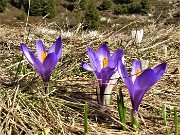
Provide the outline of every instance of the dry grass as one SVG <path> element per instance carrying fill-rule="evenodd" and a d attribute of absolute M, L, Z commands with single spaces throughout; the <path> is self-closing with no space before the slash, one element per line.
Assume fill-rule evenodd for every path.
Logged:
<path fill-rule="evenodd" d="M 84 131 L 83 126 L 83 112 L 84 104 L 87 102 L 89 106 L 88 120 L 89 124 L 89 134 L 96 135 L 100 134 L 104 135 L 135 134 L 165 134 L 166 130 L 163 121 L 161 109 L 163 104 L 167 103 L 168 125 L 171 133 L 174 133 L 173 115 L 173 109 L 176 105 L 179 115 L 180 107 L 179 108 L 180 100 L 180 50 L 179 46 L 180 42 L 180 27 L 174 26 L 167 26 L 154 24 L 144 25 L 145 34 L 141 45 L 137 51 L 136 47 L 133 43 L 128 30 L 130 26 L 134 27 L 134 23 L 132 23 L 117 31 L 103 32 L 103 37 L 91 39 L 90 38 L 84 39 L 80 38 L 80 32 L 73 37 L 68 39 L 63 38 L 63 56 L 53 72 L 51 81 L 49 84 L 50 93 L 48 95 L 44 94 L 44 85 L 39 76 L 26 60 L 22 59 L 22 53 L 19 44 L 25 42 L 31 50 L 35 51 L 35 40 L 41 38 L 48 48 L 52 43 L 60 34 L 60 29 L 55 24 L 51 24 L 54 28 L 58 30 L 56 34 L 52 35 L 45 33 L 37 33 L 36 29 L 39 24 L 35 26 L 18 28 L 13 28 L 5 26 L 0 27 L 0 64 L 0 94 L 0 135 L 17 135 L 21 134 L 34 135 L 38 135 L 43 134 L 43 129 L 48 134 L 53 135 L 57 130 L 60 135 L 67 134 L 77 134 L 82 135 Z M 159 82 L 146 93 L 139 110 L 140 122 L 138 131 L 134 132 L 130 126 L 130 114 L 131 106 L 128 91 L 120 79 L 118 85 L 114 87 L 112 105 L 104 107 L 97 104 L 96 99 L 95 92 L 97 88 L 97 84 L 92 74 L 86 71 L 81 68 L 81 62 L 84 61 L 88 62 L 86 48 L 87 45 L 97 49 L 102 42 L 108 42 L 111 52 L 120 47 L 125 49 L 125 53 L 126 65 L 130 68 L 132 62 L 135 58 L 148 59 L 150 62 L 150 66 L 154 66 L 164 61 L 168 63 L 166 72 Z M 123 132 L 119 121 L 116 100 L 116 96 L 120 87 L 122 88 L 125 102 L 128 110 L 127 117 L 127 131 Z M 163 53 L 162 48 L 166 45 L 168 49 L 167 55 Z M 117 39 L 111 38 L 113 34 L 119 34 L 121 38 Z M 119 43 L 122 39 L 122 44 Z"/>

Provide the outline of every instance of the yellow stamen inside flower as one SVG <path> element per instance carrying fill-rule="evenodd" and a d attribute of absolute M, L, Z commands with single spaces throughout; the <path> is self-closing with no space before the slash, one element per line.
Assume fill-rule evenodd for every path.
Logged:
<path fill-rule="evenodd" d="M 47 55 L 47 51 L 46 53 L 42 52 L 41 55 L 41 60 L 43 63 Z"/>
<path fill-rule="evenodd" d="M 103 68 L 106 68 L 108 65 L 108 58 L 106 56 L 103 60 Z"/>
<path fill-rule="evenodd" d="M 141 70 L 139 69 L 137 69 L 136 73 L 136 77 L 137 77 L 141 74 Z"/>

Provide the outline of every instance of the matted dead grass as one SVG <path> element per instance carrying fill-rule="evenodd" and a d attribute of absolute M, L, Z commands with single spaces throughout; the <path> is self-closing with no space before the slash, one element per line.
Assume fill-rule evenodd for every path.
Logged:
<path fill-rule="evenodd" d="M 180 65 L 180 26 L 166 26 L 158 24 L 152 24 L 143 26 L 145 33 L 142 42 L 137 52 L 137 46 L 134 45 L 130 35 L 129 26 L 134 26 L 134 22 L 122 28 L 117 28 L 117 31 L 104 31 L 101 37 L 97 38 L 81 38 L 78 31 L 72 38 L 63 38 L 63 55 L 61 59 L 53 72 L 49 86 L 50 94 L 44 94 L 44 85 L 36 70 L 24 59 L 22 59 L 22 53 L 19 44 L 24 41 L 31 50 L 35 51 L 35 41 L 40 37 L 48 48 L 52 43 L 60 34 L 60 29 L 54 24 L 50 25 L 58 32 L 54 34 L 40 33 L 36 32 L 36 28 L 40 25 L 18 28 L 13 28 L 5 26 L 0 26 L 0 94 L 0 135 L 18 135 L 22 134 L 33 135 L 39 135 L 45 133 L 51 135 L 58 133 L 59 135 L 76 134 L 82 135 L 84 133 L 83 122 L 83 112 L 84 104 L 87 103 L 89 107 L 88 116 L 88 120 L 89 134 L 96 135 L 143 134 L 166 134 L 166 128 L 163 124 L 162 111 L 162 107 L 166 102 L 168 116 L 167 121 L 171 133 L 174 133 L 173 114 L 173 108 L 177 106 L 179 122 L 180 122 Z M 101 42 L 108 42 L 111 53 L 119 47 L 125 49 L 125 61 L 129 70 L 133 60 L 137 58 L 146 59 L 150 61 L 150 67 L 154 66 L 165 61 L 168 63 L 167 69 L 164 75 L 145 95 L 139 109 L 139 130 L 134 132 L 130 124 L 130 115 L 131 105 L 129 95 L 127 89 L 120 78 L 118 84 L 114 87 L 112 95 L 112 105 L 104 107 L 99 105 L 96 101 L 96 97 L 95 92 L 98 86 L 93 75 L 81 68 L 81 62 L 84 61 L 88 62 L 86 46 L 90 46 L 97 50 Z M 121 123 L 119 122 L 116 99 L 120 87 L 122 89 L 125 103 L 127 107 L 127 131 L 123 133 Z M 111 38 L 115 34 L 121 37 L 117 39 Z M 167 46 L 167 53 L 164 53 L 163 46 Z"/>

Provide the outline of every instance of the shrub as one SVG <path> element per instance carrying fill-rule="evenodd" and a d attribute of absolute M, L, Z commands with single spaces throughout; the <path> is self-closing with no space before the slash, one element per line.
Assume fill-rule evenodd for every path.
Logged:
<path fill-rule="evenodd" d="M 150 9 L 150 5 L 148 0 L 141 0 L 141 7 L 140 12 L 144 14 L 148 14 L 147 13 Z"/>
<path fill-rule="evenodd" d="M 122 4 L 127 4 L 132 3 L 137 0 L 114 0 L 115 3 Z"/>
<path fill-rule="evenodd" d="M 72 11 L 75 9 L 75 4 L 74 3 L 70 3 L 66 5 L 67 10 Z"/>
<path fill-rule="evenodd" d="M 26 18 L 27 17 L 24 6 L 22 4 L 21 9 L 21 15 L 16 18 L 19 20 L 20 20 L 24 21 Z"/>
<path fill-rule="evenodd" d="M 119 4 L 117 5 L 116 5 L 114 9 L 114 13 L 117 14 L 127 13 L 128 12 L 127 5 L 128 4 Z"/>
<path fill-rule="evenodd" d="M 132 3 L 128 4 L 128 13 L 140 13 L 140 8 L 141 8 L 140 4 L 136 3 Z"/>
<path fill-rule="evenodd" d="M 31 0 L 30 7 L 30 15 L 33 16 L 44 16 L 48 14 L 49 13 L 50 13 L 47 17 L 47 18 L 51 18 L 55 17 L 56 12 L 55 5 L 55 4 L 54 0 Z M 22 2 L 26 12 L 27 12 L 29 7 L 29 3 L 28 0 L 22 0 Z M 14 1 L 16 0 L 12 0 Z"/>
<path fill-rule="evenodd" d="M 80 0 L 79 4 L 79 8 L 83 11 L 87 9 L 87 1 L 85 0 Z"/>
<path fill-rule="evenodd" d="M 7 0 L 0 0 L 0 12 L 4 12 L 6 8 L 7 2 Z"/>
<path fill-rule="evenodd" d="M 100 6 L 100 10 L 108 10 L 112 7 L 112 3 L 111 0 L 103 0 Z"/>
<path fill-rule="evenodd" d="M 24 1 L 20 0 L 10 0 L 11 5 L 18 8 L 21 8 L 22 2 Z"/>
<path fill-rule="evenodd" d="M 67 0 L 65 1 L 72 2 L 76 2 L 78 0 Z"/>
<path fill-rule="evenodd" d="M 84 16 L 84 14 L 78 6 L 76 10 L 75 9 L 75 13 L 76 17 L 75 15 L 77 23 L 79 23 L 83 22 Z"/>
<path fill-rule="evenodd" d="M 118 2 L 125 2 L 122 4 L 117 4 L 114 9 L 114 13 L 116 14 L 131 13 L 141 13 L 145 14 L 150 10 L 150 6 L 148 2 L 148 0 L 141 0 L 141 2 L 140 2 L 136 0 L 131 0 L 123 1 L 124 0 Z M 125 3 L 126 1 L 126 5 Z"/>
<path fill-rule="evenodd" d="M 43 5 L 44 9 L 43 10 L 43 14 L 41 15 L 46 16 L 44 15 L 50 14 L 46 17 L 48 18 L 52 18 L 55 17 L 56 11 L 55 7 L 55 3 L 54 0 L 44 0 Z"/>
<path fill-rule="evenodd" d="M 40 0 L 31 0 L 30 11 L 30 15 L 35 16 L 42 16 L 43 14 L 43 10 L 44 6 L 43 8 L 43 2 Z"/>
<path fill-rule="evenodd" d="M 88 5 L 87 7 L 87 1 L 85 0 L 79 0 L 78 4 L 77 2 L 75 13 L 76 13 L 76 19 L 78 23 L 83 22 L 83 20 L 85 17 L 85 13 L 87 9 Z"/>
<path fill-rule="evenodd" d="M 85 24 L 89 26 L 90 26 L 91 29 L 95 29 L 99 27 L 100 23 L 100 19 L 99 12 L 95 5 L 96 4 L 90 4 L 85 12 Z"/>

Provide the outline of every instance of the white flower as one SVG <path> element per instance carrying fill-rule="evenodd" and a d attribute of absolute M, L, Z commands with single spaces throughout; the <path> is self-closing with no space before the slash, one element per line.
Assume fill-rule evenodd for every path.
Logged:
<path fill-rule="evenodd" d="M 74 33 L 69 31 L 65 31 L 61 30 L 61 33 L 62 37 L 71 38 L 74 36 Z"/>
<path fill-rule="evenodd" d="M 163 49 L 163 53 L 166 54 L 167 54 L 167 50 L 168 52 L 167 47 L 165 44 L 162 49 Z"/>
<path fill-rule="evenodd" d="M 104 94 L 105 94 L 104 97 L 104 101 L 105 105 L 110 105 L 111 101 L 111 95 L 113 87 L 115 86 L 117 81 L 120 76 L 118 71 L 114 73 L 111 77 L 106 87 Z"/>
<path fill-rule="evenodd" d="M 112 21 L 109 17 L 107 20 L 107 23 L 111 23 Z"/>
<path fill-rule="evenodd" d="M 141 60 L 142 68 L 143 70 L 147 69 L 149 65 L 149 61 L 147 60 Z"/>
<path fill-rule="evenodd" d="M 36 34 L 39 34 L 37 35 L 42 34 L 48 34 L 52 35 L 57 33 L 57 31 L 55 30 L 44 27 L 38 26 L 36 30 Z"/>
<path fill-rule="evenodd" d="M 92 37 L 97 37 L 98 36 L 98 32 L 96 31 L 89 31 L 89 36 Z"/>
<path fill-rule="evenodd" d="M 100 20 L 100 21 L 105 22 L 107 19 L 105 17 L 101 17 Z"/>
<path fill-rule="evenodd" d="M 57 33 L 57 31 L 52 29 L 49 29 L 47 32 L 48 34 L 53 35 Z"/>
<path fill-rule="evenodd" d="M 140 44 L 142 40 L 143 34 L 143 29 L 139 30 L 135 31 L 137 30 L 133 30 L 131 31 L 132 35 L 132 38 L 135 40 L 136 44 Z"/>

